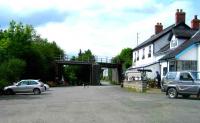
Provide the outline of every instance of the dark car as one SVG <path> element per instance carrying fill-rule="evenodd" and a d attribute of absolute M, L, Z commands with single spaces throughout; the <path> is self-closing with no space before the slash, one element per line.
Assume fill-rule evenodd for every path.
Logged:
<path fill-rule="evenodd" d="M 180 71 L 178 72 L 168 72 L 166 76 L 163 78 L 162 83 L 162 91 L 167 93 L 165 94 L 168 95 L 169 98 L 175 98 L 179 95 L 181 95 L 185 98 L 187 98 L 191 95 L 197 95 L 198 98 L 200 94 L 200 72 L 192 71 Z"/>

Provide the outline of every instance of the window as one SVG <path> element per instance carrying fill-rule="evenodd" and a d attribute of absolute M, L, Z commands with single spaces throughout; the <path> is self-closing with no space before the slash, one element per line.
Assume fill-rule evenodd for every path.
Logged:
<path fill-rule="evenodd" d="M 191 73 L 194 78 L 194 79 L 199 81 L 200 79 L 200 72 L 191 72 Z"/>
<path fill-rule="evenodd" d="M 181 73 L 180 76 L 180 80 L 183 81 L 189 81 L 193 80 L 190 74 L 188 73 Z"/>
<path fill-rule="evenodd" d="M 146 58 L 145 57 L 145 48 L 143 48 L 143 54 L 142 59 Z"/>
<path fill-rule="evenodd" d="M 170 61 L 169 64 L 169 71 L 176 71 L 176 61 Z"/>
<path fill-rule="evenodd" d="M 167 73 L 167 67 L 163 67 L 163 75 L 164 77 Z"/>
<path fill-rule="evenodd" d="M 197 61 L 189 61 L 183 60 L 185 61 L 177 61 L 177 69 L 178 71 L 187 70 L 192 70 L 196 71 L 197 69 Z"/>
<path fill-rule="evenodd" d="M 174 80 L 176 77 L 176 72 L 169 72 L 166 77 L 166 79 L 170 80 Z"/>
<path fill-rule="evenodd" d="M 137 61 L 139 61 L 139 49 L 137 52 Z"/>
<path fill-rule="evenodd" d="M 34 81 L 29 81 L 29 85 L 37 85 L 38 83 Z"/>
<path fill-rule="evenodd" d="M 178 44 L 178 42 L 175 38 L 175 40 L 172 40 L 171 43 L 171 48 L 175 48 Z"/>
<path fill-rule="evenodd" d="M 151 46 L 149 46 L 149 50 L 148 57 L 151 57 Z"/>
<path fill-rule="evenodd" d="M 22 82 L 18 85 L 28 85 L 28 81 L 20 81 Z"/>
<path fill-rule="evenodd" d="M 136 62 L 136 51 L 135 53 L 134 56 L 135 54 L 134 58 L 134 62 Z"/>

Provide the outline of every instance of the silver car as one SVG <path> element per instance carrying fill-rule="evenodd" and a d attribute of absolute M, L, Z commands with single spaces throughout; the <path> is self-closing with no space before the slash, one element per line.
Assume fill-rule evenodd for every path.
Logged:
<path fill-rule="evenodd" d="M 166 76 L 164 77 L 161 85 L 163 93 L 164 92 L 166 92 L 166 96 L 167 94 L 169 98 L 176 98 L 179 94 L 183 96 L 184 98 L 188 98 L 191 95 L 197 95 L 198 98 L 200 94 L 200 72 L 192 71 L 180 71 L 178 72 L 168 72 Z"/>
<path fill-rule="evenodd" d="M 26 92 L 30 93 L 31 92 L 35 94 L 42 94 L 40 93 L 45 91 L 44 85 L 41 81 L 37 80 L 33 80 L 31 79 L 29 80 L 22 80 L 19 82 L 11 86 L 8 86 L 4 88 L 5 93 L 8 94 L 23 93 L 28 93 Z"/>
<path fill-rule="evenodd" d="M 48 84 L 44 84 L 45 91 L 48 90 L 50 89 L 48 88 L 50 88 Z"/>

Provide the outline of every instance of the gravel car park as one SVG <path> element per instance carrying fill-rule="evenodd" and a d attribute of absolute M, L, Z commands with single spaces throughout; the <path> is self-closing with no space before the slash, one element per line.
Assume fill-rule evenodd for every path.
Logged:
<path fill-rule="evenodd" d="M 199 111 L 200 107 L 200 100 L 196 98 L 191 97 L 187 99 L 182 99 L 182 97 L 179 97 L 175 100 L 171 100 L 165 97 L 163 93 L 139 93 L 129 92 L 128 90 L 120 88 L 119 86 L 89 86 L 87 89 L 81 86 L 76 87 L 57 87 L 45 92 L 40 95 L 24 94 L 19 94 L 7 96 L 0 96 L 0 122 L 3 123 L 199 123 L 200 121 L 199 117 L 200 117 Z"/>

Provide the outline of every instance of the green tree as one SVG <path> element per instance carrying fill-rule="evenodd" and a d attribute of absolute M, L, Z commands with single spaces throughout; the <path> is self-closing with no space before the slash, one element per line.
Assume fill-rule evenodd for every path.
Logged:
<path fill-rule="evenodd" d="M 121 63 L 122 65 L 122 67 L 123 71 L 124 71 L 129 68 L 132 64 L 132 49 L 130 48 L 125 48 L 121 50 L 120 54 L 114 57 L 112 61 L 114 63 Z M 112 70 L 109 69 L 109 75 L 108 75 L 110 80 L 113 80 L 111 79 L 112 77 Z"/>
<path fill-rule="evenodd" d="M 24 59 L 29 52 L 29 51 L 31 44 L 32 39 L 35 34 L 35 32 L 32 26 L 28 25 L 24 25 L 21 23 L 16 23 L 15 21 L 11 21 L 10 24 L 9 28 L 4 32 L 4 39 L 6 39 L 8 44 L 7 51 L 9 57 L 21 58 Z"/>
<path fill-rule="evenodd" d="M 35 75 L 34 74 L 36 75 L 32 77 L 38 77 L 44 80 L 54 80 L 55 74 L 55 68 L 54 61 L 56 57 L 60 56 L 64 56 L 64 51 L 58 47 L 56 43 L 54 42 L 51 43 L 46 40 L 47 39 L 38 38 L 34 41 L 32 42 L 31 51 L 32 49 L 32 54 L 30 54 L 30 56 L 27 60 L 28 64 L 30 65 L 29 69 L 33 70 L 28 72 L 31 72 L 27 74 L 31 75 Z"/>
<path fill-rule="evenodd" d="M 50 42 L 46 39 L 44 39 L 39 36 L 31 25 L 25 25 L 21 23 L 16 23 L 15 21 L 11 21 L 9 26 L 7 29 L 1 30 L 0 31 L 0 63 L 1 69 L 6 72 L 4 73 L 0 72 L 1 76 L 2 82 L 7 81 L 15 81 L 20 78 L 27 79 L 27 78 L 40 79 L 45 80 L 43 81 L 51 80 L 51 81 L 55 79 L 55 68 L 54 63 L 55 57 L 62 56 L 64 54 L 63 50 L 59 48 L 55 42 Z M 21 62 L 16 62 L 16 58 L 17 59 L 22 61 L 21 63 L 25 63 L 25 67 L 24 69 L 20 69 L 20 65 L 19 63 Z M 15 70 L 15 66 L 12 64 L 16 64 L 16 67 L 19 68 L 19 69 Z M 19 73 L 23 73 L 23 75 L 18 73 L 20 72 L 16 70 L 22 70 L 24 70 Z M 7 67 L 10 66 L 13 65 L 12 67 Z M 13 62 L 13 58 L 14 60 L 15 62 Z"/>
<path fill-rule="evenodd" d="M 69 84 L 74 85 L 82 85 L 83 83 L 88 84 L 89 84 L 90 78 L 90 68 L 89 64 L 88 66 L 84 65 L 86 66 L 69 66 L 65 67 L 64 74 L 65 78 L 68 82 Z M 94 56 L 91 51 L 91 50 L 87 49 L 89 50 L 87 50 L 83 52 L 80 50 L 78 54 L 78 57 L 77 58 L 73 57 L 72 60 L 84 61 L 88 62 L 89 60 L 91 63 L 92 59 L 94 62 Z"/>
<path fill-rule="evenodd" d="M 132 49 L 130 48 L 126 48 L 122 49 L 122 50 L 119 55 L 116 56 L 113 60 L 115 63 L 120 62 L 122 64 L 123 70 L 125 70 L 131 66 L 132 64 Z"/>
<path fill-rule="evenodd" d="M 20 59 L 12 58 L 14 59 L 10 59 L 7 61 L 3 62 L 0 66 L 0 79 L 4 81 L 6 81 L 10 83 L 14 82 L 15 81 L 20 79 L 22 74 L 23 74 L 26 64 L 25 61 L 24 61 Z"/>

